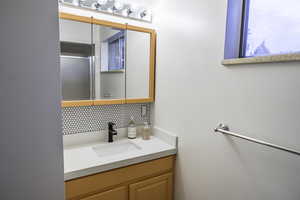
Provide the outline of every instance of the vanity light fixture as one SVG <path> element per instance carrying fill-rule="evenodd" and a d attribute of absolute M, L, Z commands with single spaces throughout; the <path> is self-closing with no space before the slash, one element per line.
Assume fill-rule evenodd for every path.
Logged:
<path fill-rule="evenodd" d="M 102 13 L 111 14 L 117 16 L 119 16 L 137 20 L 149 22 L 152 22 L 152 12 L 144 7 L 137 6 L 137 5 L 124 2 L 124 0 L 57 0 L 61 3 L 60 4 L 69 6 L 73 7 L 77 7 L 97 11 Z"/>

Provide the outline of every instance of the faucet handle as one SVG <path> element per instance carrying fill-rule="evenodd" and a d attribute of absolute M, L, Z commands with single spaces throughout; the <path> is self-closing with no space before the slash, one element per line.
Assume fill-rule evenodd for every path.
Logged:
<path fill-rule="evenodd" d="M 108 128 L 112 130 L 115 129 L 116 125 L 116 124 L 112 122 L 108 122 Z"/>

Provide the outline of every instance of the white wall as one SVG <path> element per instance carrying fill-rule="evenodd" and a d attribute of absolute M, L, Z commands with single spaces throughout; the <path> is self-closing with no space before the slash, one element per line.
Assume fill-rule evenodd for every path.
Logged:
<path fill-rule="evenodd" d="M 252 137 L 258 138 L 300 150 L 300 105 L 299 80 L 300 68 L 299 63 L 246 65 L 242 66 L 226 67 L 220 64 L 223 57 L 224 39 L 226 12 L 226 1 L 212 0 L 191 0 L 187 1 L 175 0 L 155 1 L 155 25 L 158 33 L 156 87 L 155 120 L 155 125 L 179 135 L 179 150 L 176 173 L 176 200 L 300 200 L 300 194 L 300 160 L 297 156 L 244 141 L 224 137 L 212 132 L 219 122 L 227 122 L 233 130 Z"/>

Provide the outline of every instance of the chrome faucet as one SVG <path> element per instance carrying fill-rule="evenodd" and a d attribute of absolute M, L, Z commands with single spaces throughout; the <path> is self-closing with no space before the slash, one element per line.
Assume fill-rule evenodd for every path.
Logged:
<path fill-rule="evenodd" d="M 113 142 L 113 136 L 116 135 L 117 135 L 117 131 L 115 129 L 116 124 L 112 122 L 109 122 L 108 125 L 108 142 L 111 143 Z"/>

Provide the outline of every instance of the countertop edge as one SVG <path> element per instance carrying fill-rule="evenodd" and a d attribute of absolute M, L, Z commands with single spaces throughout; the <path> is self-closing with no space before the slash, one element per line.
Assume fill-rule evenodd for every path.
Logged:
<path fill-rule="evenodd" d="M 177 154 L 177 150 L 178 149 L 174 148 L 172 149 L 160 152 L 150 154 L 137 157 L 119 161 L 107 164 L 85 169 L 80 170 L 73 172 L 68 172 L 64 174 L 64 181 L 70 181 L 70 180 L 99 173 L 111 170 L 136 164 L 144 162 L 161 158 Z"/>

